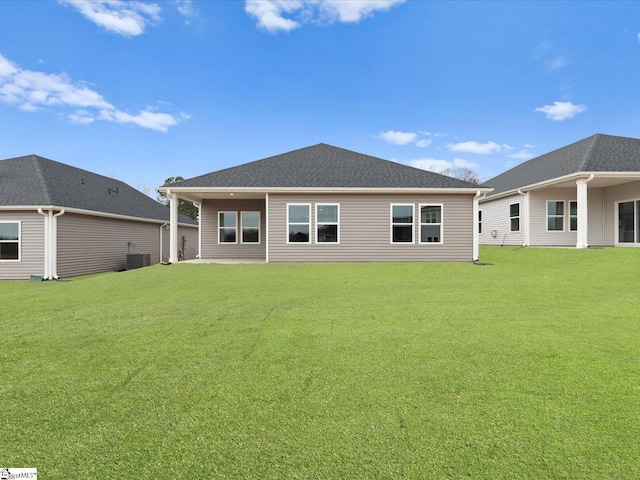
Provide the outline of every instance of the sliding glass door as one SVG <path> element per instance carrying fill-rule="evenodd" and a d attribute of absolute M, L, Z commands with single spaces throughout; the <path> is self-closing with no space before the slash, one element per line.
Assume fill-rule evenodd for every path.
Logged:
<path fill-rule="evenodd" d="M 640 244 L 640 200 L 633 201 L 618 202 L 618 243 L 625 244 Z"/>

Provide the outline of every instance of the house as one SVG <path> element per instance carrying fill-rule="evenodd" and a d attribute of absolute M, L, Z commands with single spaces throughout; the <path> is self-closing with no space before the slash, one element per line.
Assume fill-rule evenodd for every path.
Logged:
<path fill-rule="evenodd" d="M 176 258 L 178 244 L 175 217 L 179 197 L 197 203 L 200 213 L 200 250 L 202 259 L 255 259 L 270 262 L 435 261 L 472 261 L 478 258 L 475 212 L 478 197 L 491 190 L 464 181 L 324 144 L 319 144 L 185 180 L 157 189 L 169 196 L 172 216 L 170 260 Z"/>
<path fill-rule="evenodd" d="M 127 253 L 149 254 L 150 264 L 159 263 L 164 255 L 168 258 L 168 233 L 169 209 L 135 189 L 119 181 L 34 155 L 0 161 L 0 279 L 29 279 L 32 275 L 50 279 L 126 269 Z M 197 222 L 181 215 L 177 226 L 184 258 L 194 258 L 197 253 Z"/>
<path fill-rule="evenodd" d="M 590 246 L 640 246 L 640 139 L 597 134 L 523 163 L 485 182 L 484 186 L 492 187 L 493 191 L 480 199 L 479 220 L 480 243 L 484 245 L 563 246 L 582 248 Z"/>

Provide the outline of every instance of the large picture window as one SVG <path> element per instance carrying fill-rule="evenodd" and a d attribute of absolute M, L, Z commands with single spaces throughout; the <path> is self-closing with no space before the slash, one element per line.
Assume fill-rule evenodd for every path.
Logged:
<path fill-rule="evenodd" d="M 20 260 L 20 222 L 0 222 L 0 260 Z"/>
<path fill-rule="evenodd" d="M 237 212 L 219 212 L 219 243 L 237 243 L 237 223 L 238 217 Z"/>
<path fill-rule="evenodd" d="M 442 205 L 420 205 L 420 243 L 442 243 Z"/>
<path fill-rule="evenodd" d="M 391 204 L 391 243 L 414 243 L 414 204 Z"/>
<path fill-rule="evenodd" d="M 510 220 L 510 232 L 516 232 L 520 231 L 520 203 L 510 204 L 509 210 Z"/>
<path fill-rule="evenodd" d="M 260 212 L 243 211 L 241 214 L 241 243 L 245 244 L 250 243 L 260 243 Z"/>
<path fill-rule="evenodd" d="M 339 204 L 316 204 L 316 243 L 339 243 Z"/>
<path fill-rule="evenodd" d="M 547 201 L 547 231 L 564 231 L 564 201 Z"/>
<path fill-rule="evenodd" d="M 287 204 L 287 224 L 288 232 L 287 243 L 310 243 L 310 225 L 311 221 L 310 216 L 310 204 Z"/>

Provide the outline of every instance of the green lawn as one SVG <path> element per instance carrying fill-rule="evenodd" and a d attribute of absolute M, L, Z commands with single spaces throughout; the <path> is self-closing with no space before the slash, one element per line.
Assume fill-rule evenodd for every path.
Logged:
<path fill-rule="evenodd" d="M 292 478 L 329 479 L 375 478 L 640 479 L 640 249 L 567 250 L 507 248 L 481 249 L 482 266 L 467 264 L 356 264 L 172 265 L 44 283 L 0 282 L 2 304 L 0 360 L 0 467 L 36 467 L 43 479 L 167 478 Z"/>

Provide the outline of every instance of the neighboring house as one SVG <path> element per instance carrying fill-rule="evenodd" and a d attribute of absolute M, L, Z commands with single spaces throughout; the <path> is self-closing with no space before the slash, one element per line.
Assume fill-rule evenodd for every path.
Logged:
<path fill-rule="evenodd" d="M 640 246 L 640 139 L 597 134 L 585 139 L 525 162 L 485 182 L 484 186 L 493 187 L 493 191 L 480 200 L 479 223 L 480 243 L 484 245 L 567 246 L 582 248 L 590 246 Z"/>
<path fill-rule="evenodd" d="M 169 242 L 168 227 L 169 209 L 123 182 L 34 155 L 0 161 L 0 279 L 29 279 L 31 275 L 49 279 L 125 269 L 127 253 L 148 253 L 152 264 L 159 263 L 164 255 L 168 259 Z M 184 238 L 184 258 L 195 258 L 197 251 L 197 222 L 181 215 L 178 235 Z"/>
<path fill-rule="evenodd" d="M 324 144 L 313 146 L 200 176 L 158 188 L 170 197 L 172 216 L 171 260 L 177 256 L 177 232 L 174 221 L 178 198 L 195 202 L 200 208 L 200 252 L 203 259 L 257 259 L 269 262 L 438 261 L 473 261 L 478 257 L 475 222 L 478 197 L 491 190 L 464 181 Z"/>

